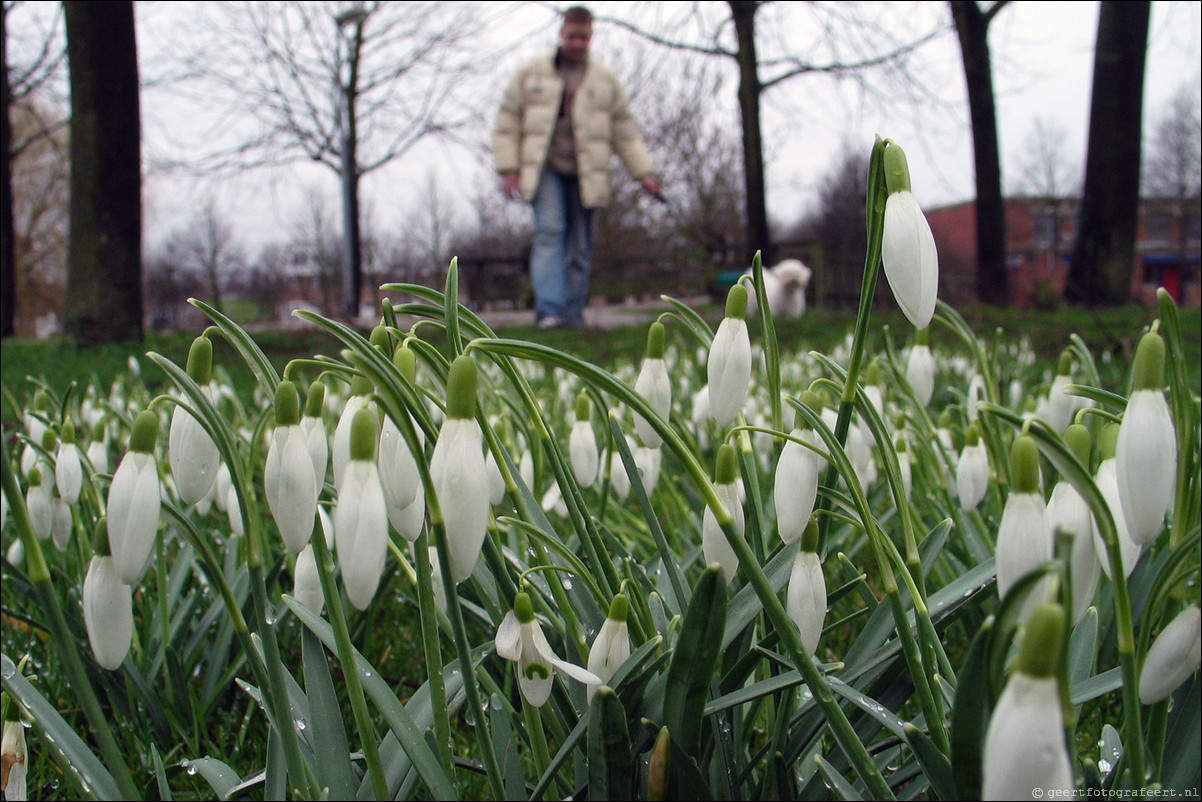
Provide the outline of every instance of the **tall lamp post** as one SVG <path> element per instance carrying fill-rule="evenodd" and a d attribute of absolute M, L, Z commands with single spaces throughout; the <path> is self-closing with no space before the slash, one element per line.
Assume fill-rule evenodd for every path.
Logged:
<path fill-rule="evenodd" d="M 359 220 L 357 137 L 355 106 L 358 72 L 358 50 L 362 34 L 362 25 L 370 14 L 359 2 L 334 16 L 337 35 L 336 51 L 338 131 L 340 135 L 342 199 L 346 264 L 344 274 L 344 310 L 350 321 L 358 318 L 362 283 L 362 253 Z M 350 36 L 345 35 L 350 27 Z"/>

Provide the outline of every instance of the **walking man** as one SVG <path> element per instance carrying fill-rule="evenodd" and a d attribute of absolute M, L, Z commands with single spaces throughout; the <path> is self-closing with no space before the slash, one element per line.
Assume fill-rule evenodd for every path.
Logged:
<path fill-rule="evenodd" d="M 593 19 L 590 10 L 577 6 L 564 11 L 557 50 L 526 63 L 511 79 L 500 107 L 493 136 L 495 166 L 507 197 L 531 202 L 536 230 L 530 265 L 537 324 L 542 327 L 581 327 L 587 298 L 595 212 L 609 202 L 609 168 L 612 154 L 617 153 L 630 175 L 652 196 L 659 196 L 660 184 L 630 111 L 625 91 L 611 71 L 589 58 Z"/>

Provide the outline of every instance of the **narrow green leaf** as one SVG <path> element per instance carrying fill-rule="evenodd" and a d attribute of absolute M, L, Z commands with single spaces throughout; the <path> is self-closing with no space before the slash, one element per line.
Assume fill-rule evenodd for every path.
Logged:
<path fill-rule="evenodd" d="M 597 689 L 589 706 L 588 757 L 589 799 L 625 800 L 633 798 L 633 781 L 632 748 L 626 722 L 626 713 L 616 693 L 607 685 Z"/>
<path fill-rule="evenodd" d="M 493 735 L 496 742 L 502 744 L 510 744 L 510 747 L 502 750 L 501 758 L 502 782 L 507 794 L 507 799 L 520 799 L 526 796 L 526 788 L 524 779 L 520 752 L 514 745 L 516 743 L 510 720 L 514 715 L 513 711 L 507 709 L 501 696 L 494 694 L 490 700 L 489 712 Z"/>
<path fill-rule="evenodd" d="M 959 680 L 951 713 L 950 739 L 952 774 L 954 790 L 953 798 L 973 802 L 981 798 L 982 768 L 981 761 L 985 734 L 991 710 L 987 665 L 994 621 L 991 616 L 983 624 L 974 638 L 963 667 L 957 673 Z"/>
<path fill-rule="evenodd" d="M 226 763 L 211 757 L 188 760 L 188 770 L 195 768 L 198 774 L 207 781 L 219 799 L 228 799 L 230 792 L 240 783 L 240 778 L 236 771 Z"/>
<path fill-rule="evenodd" d="M 193 298 L 188 301 L 209 317 L 238 352 L 250 368 L 268 398 L 274 397 L 275 389 L 280 380 L 278 374 L 268 358 L 250 336 L 229 318 L 213 307 L 200 300 Z"/>
<path fill-rule="evenodd" d="M 315 763 L 314 767 L 319 786 L 328 790 L 331 799 L 348 798 L 354 794 L 357 785 L 354 781 L 344 720 L 323 647 L 312 631 L 305 629 L 302 633 L 302 657 L 307 701 L 309 709 L 309 738 L 313 748 Z"/>
<path fill-rule="evenodd" d="M 927 734 L 908 722 L 905 726 L 906 738 L 922 767 L 924 773 L 932 788 L 941 800 L 961 799 L 957 794 L 952 773 L 952 765 L 947 756 L 942 753 Z"/>
<path fill-rule="evenodd" d="M 1202 750 L 1202 685 L 1196 672 L 1193 678 L 1187 682 L 1187 688 L 1179 689 L 1168 723 L 1167 743 L 1172 745 L 1171 749 L 1166 750 L 1160 776 L 1161 785 L 1167 789 L 1199 789 L 1200 771 L 1198 756 Z"/>
<path fill-rule="evenodd" d="M 814 760 L 823 778 L 824 783 L 831 792 L 834 798 L 844 800 L 849 800 L 857 802 L 863 798 L 859 792 L 829 763 L 819 755 L 815 755 Z"/>
<path fill-rule="evenodd" d="M 169 783 L 167 779 L 165 767 L 160 754 L 155 744 L 152 741 L 150 745 L 152 761 L 159 798 L 165 802 L 170 802 L 173 798 Z"/>
<path fill-rule="evenodd" d="M 694 589 L 667 674 L 667 685 L 664 703 L 664 724 L 673 735 L 673 744 L 678 744 L 688 754 L 695 755 L 700 753 L 703 711 L 720 654 L 726 614 L 726 589 L 721 570 L 711 566 L 704 573 Z"/>
<path fill-rule="evenodd" d="M 1074 629 L 1069 641 L 1067 657 L 1070 687 L 1075 687 L 1089 678 L 1092 673 L 1097 655 L 1098 623 L 1098 612 L 1096 608 L 1089 608 L 1081 621 Z"/>
<path fill-rule="evenodd" d="M 120 799 L 125 797 L 113 777 L 87 745 L 51 704 L 21 675 L 13 661 L 6 655 L 0 655 L 0 673 L 5 691 L 12 695 L 29 714 L 35 728 L 42 732 L 78 774 L 79 778 L 93 790 L 88 798 Z"/>

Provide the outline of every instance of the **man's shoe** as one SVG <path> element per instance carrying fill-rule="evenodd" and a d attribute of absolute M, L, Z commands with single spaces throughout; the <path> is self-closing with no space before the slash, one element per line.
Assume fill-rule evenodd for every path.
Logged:
<path fill-rule="evenodd" d="M 562 327 L 562 321 L 558 316 L 552 315 L 544 317 L 538 321 L 538 327 L 544 329 Z"/>

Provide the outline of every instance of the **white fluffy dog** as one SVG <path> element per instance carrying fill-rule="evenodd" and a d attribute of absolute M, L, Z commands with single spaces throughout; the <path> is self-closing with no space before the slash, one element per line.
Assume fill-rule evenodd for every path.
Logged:
<path fill-rule="evenodd" d="M 786 259 L 774 266 L 763 270 L 765 290 L 772 316 L 799 318 L 805 313 L 805 292 L 813 272 L 798 259 Z M 753 286 L 749 286 L 748 316 L 756 314 L 757 308 L 756 296 Z M 753 271 L 747 270 L 745 275 L 751 276 Z"/>

